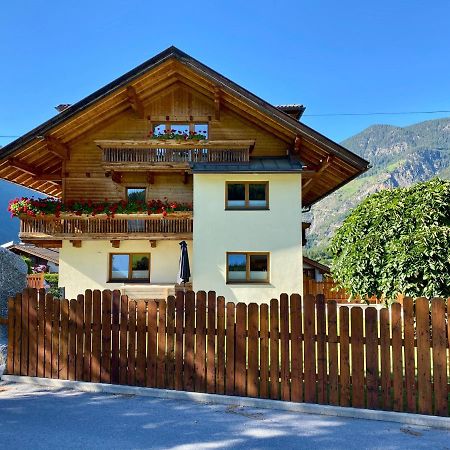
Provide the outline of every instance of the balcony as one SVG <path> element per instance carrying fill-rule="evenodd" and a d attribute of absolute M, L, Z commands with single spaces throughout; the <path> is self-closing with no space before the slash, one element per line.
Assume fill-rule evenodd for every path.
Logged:
<path fill-rule="evenodd" d="M 192 239 L 193 225 L 192 212 L 181 212 L 170 214 L 163 218 L 160 214 L 147 215 L 141 214 L 119 214 L 114 217 L 100 216 L 78 216 L 70 215 L 58 217 L 54 216 L 36 217 L 20 216 L 20 231 L 19 236 L 22 241 L 45 245 L 46 243 L 57 246 L 58 241 L 65 240 L 79 241 L 84 240 L 129 240 L 133 239 L 152 240 L 165 240 Z"/>
<path fill-rule="evenodd" d="M 255 140 L 223 140 L 219 141 L 149 140 L 142 141 L 106 140 L 94 141 L 102 151 L 102 159 L 104 170 L 146 170 L 155 168 L 178 169 L 186 169 L 193 163 L 248 163 Z"/>

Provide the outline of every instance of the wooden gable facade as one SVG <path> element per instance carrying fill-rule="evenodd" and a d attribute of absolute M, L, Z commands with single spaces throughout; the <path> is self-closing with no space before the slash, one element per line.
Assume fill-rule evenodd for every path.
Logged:
<path fill-rule="evenodd" d="M 368 169 L 368 162 L 304 125 L 288 114 L 267 103 L 179 50 L 172 47 L 84 99 L 0 150 L 0 177 L 4 179 L 64 200 L 89 199 L 93 201 L 123 199 L 126 187 L 147 185 L 151 198 L 166 196 L 175 201 L 192 202 L 192 174 L 188 165 L 162 167 L 161 165 L 113 168 L 104 163 L 104 143 L 131 142 L 135 148 L 148 140 L 150 130 L 157 124 L 184 124 L 203 123 L 208 125 L 208 138 L 214 148 L 220 144 L 230 146 L 248 145 L 250 159 L 260 157 L 286 157 L 300 160 L 304 166 L 302 204 L 307 207 Z"/>

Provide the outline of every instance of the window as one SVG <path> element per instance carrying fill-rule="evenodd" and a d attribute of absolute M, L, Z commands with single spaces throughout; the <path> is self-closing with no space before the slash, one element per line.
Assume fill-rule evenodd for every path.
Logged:
<path fill-rule="evenodd" d="M 268 192 L 268 182 L 227 182 L 226 187 L 226 209 L 269 209 Z"/>
<path fill-rule="evenodd" d="M 150 254 L 135 254 L 110 254 L 110 281 L 119 281 L 142 282 L 150 282 Z"/>
<path fill-rule="evenodd" d="M 227 252 L 227 283 L 269 283 L 269 253 L 264 253 L 254 252 L 250 253 L 246 252 Z"/>
<path fill-rule="evenodd" d="M 137 188 L 127 188 L 126 191 L 127 200 L 130 202 L 141 202 L 145 203 L 146 201 L 146 188 L 142 188 L 141 187 Z"/>
<path fill-rule="evenodd" d="M 171 130 L 176 134 L 183 135 L 187 135 L 191 133 L 200 134 L 204 136 L 204 139 L 208 139 L 208 123 L 165 123 L 163 124 L 158 124 L 153 126 L 153 132 L 156 136 L 165 134 L 167 130 Z"/>

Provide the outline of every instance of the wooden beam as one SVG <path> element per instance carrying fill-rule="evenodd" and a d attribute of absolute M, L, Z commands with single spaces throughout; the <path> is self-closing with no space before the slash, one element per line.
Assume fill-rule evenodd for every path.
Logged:
<path fill-rule="evenodd" d="M 219 88 L 217 86 L 214 91 L 214 105 L 215 117 L 214 115 L 215 120 L 219 121 L 220 119 L 220 113 L 221 97 L 221 93 Z"/>
<path fill-rule="evenodd" d="M 80 240 L 70 240 L 71 243 L 73 247 L 77 248 L 81 248 L 82 246 L 82 241 Z"/>
<path fill-rule="evenodd" d="M 47 146 L 48 151 L 53 154 L 59 158 L 63 160 L 69 159 L 70 157 L 70 150 L 69 146 L 63 143 L 57 139 L 51 136 L 46 136 L 45 138 L 45 142 Z"/>
<path fill-rule="evenodd" d="M 157 244 L 157 241 L 155 240 L 151 240 L 149 241 L 150 243 L 151 248 L 156 248 Z"/>
<path fill-rule="evenodd" d="M 135 111 L 140 118 L 145 118 L 145 109 L 143 104 L 134 87 L 130 85 L 130 86 L 127 87 L 127 93 L 128 99 L 131 104 L 132 109 Z"/>
<path fill-rule="evenodd" d="M 188 184 L 189 180 L 189 174 L 186 170 L 184 173 L 183 184 L 186 184 L 184 185 Z"/>
<path fill-rule="evenodd" d="M 40 175 L 35 177 L 36 180 L 43 181 L 48 181 L 61 182 L 62 180 L 62 176 L 60 173 L 52 174 L 44 174 L 44 173 Z"/>
<path fill-rule="evenodd" d="M 35 177 L 40 176 L 41 174 L 40 170 L 33 166 L 19 160 L 19 159 L 13 157 L 8 159 L 8 163 L 10 166 L 15 168 Z"/>
<path fill-rule="evenodd" d="M 122 180 L 122 174 L 119 172 L 111 171 L 111 177 L 112 181 L 118 184 L 120 184 Z"/>
<path fill-rule="evenodd" d="M 110 243 L 111 243 L 113 248 L 120 248 L 120 240 L 111 240 Z"/>
<path fill-rule="evenodd" d="M 302 187 L 302 196 L 307 194 L 311 189 L 313 187 L 314 183 L 318 178 L 320 174 L 330 166 L 333 160 L 333 156 L 328 156 L 326 160 L 321 163 L 317 170 L 306 182 Z"/>
<path fill-rule="evenodd" d="M 36 247 L 47 248 L 62 248 L 62 240 L 41 240 L 25 239 L 21 239 L 22 243 L 32 244 L 36 246 Z"/>
<path fill-rule="evenodd" d="M 155 176 L 153 172 L 148 172 L 147 176 L 147 180 L 148 184 L 154 184 L 155 180 Z"/>

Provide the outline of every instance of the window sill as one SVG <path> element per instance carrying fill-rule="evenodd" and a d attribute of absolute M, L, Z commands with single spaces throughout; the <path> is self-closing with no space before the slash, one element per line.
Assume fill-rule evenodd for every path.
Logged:
<path fill-rule="evenodd" d="M 105 283 L 111 283 L 111 284 L 115 283 L 130 284 L 150 284 L 150 281 L 148 280 L 135 280 L 121 279 L 119 280 L 109 280 Z"/>
<path fill-rule="evenodd" d="M 271 209 L 267 207 L 265 208 L 251 208 L 241 207 L 239 208 L 225 208 L 225 211 L 268 211 Z"/>
<path fill-rule="evenodd" d="M 259 285 L 268 286 L 272 284 L 268 281 L 267 282 L 261 281 L 241 281 L 237 282 L 231 281 L 226 282 L 227 285 L 234 285 L 253 286 L 257 286 Z"/>

